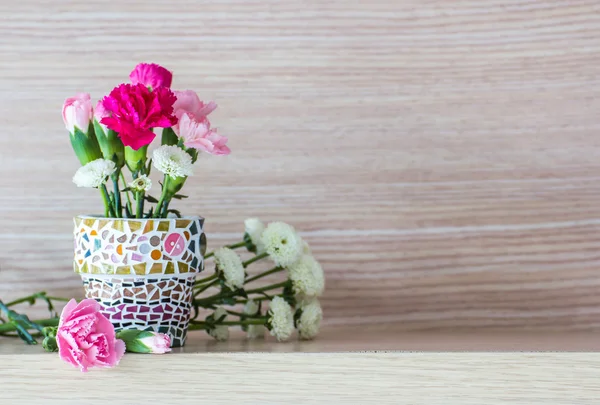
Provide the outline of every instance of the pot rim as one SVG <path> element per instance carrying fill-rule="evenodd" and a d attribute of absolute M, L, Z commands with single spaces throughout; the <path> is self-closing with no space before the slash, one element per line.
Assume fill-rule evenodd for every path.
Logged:
<path fill-rule="evenodd" d="M 88 214 L 81 214 L 76 216 L 73 218 L 83 219 L 106 220 L 113 220 L 136 221 L 146 221 L 150 220 L 155 221 L 163 221 L 184 220 L 202 220 L 206 218 L 198 215 L 186 216 L 170 218 L 121 218 L 107 217 Z"/>

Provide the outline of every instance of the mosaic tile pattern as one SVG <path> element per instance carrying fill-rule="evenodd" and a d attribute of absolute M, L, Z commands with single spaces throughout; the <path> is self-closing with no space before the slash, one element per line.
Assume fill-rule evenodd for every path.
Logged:
<path fill-rule="evenodd" d="M 103 308 L 102 312 L 113 324 L 116 330 L 126 329 L 149 330 L 167 334 L 171 337 L 173 347 L 184 346 L 191 310 L 193 285 L 195 277 L 190 275 L 149 277 L 98 276 L 82 274 L 86 297 L 93 299 L 101 303 Z"/>
<path fill-rule="evenodd" d="M 110 219 L 79 216 L 74 219 L 74 271 L 81 274 L 155 275 L 162 274 L 178 274 L 203 271 L 203 258 L 206 248 L 206 239 L 203 229 L 204 218 L 195 217 L 174 219 Z"/>
<path fill-rule="evenodd" d="M 114 219 L 79 216 L 74 219 L 74 270 L 82 276 L 87 298 L 92 298 L 102 304 L 104 313 L 117 330 L 124 329 L 150 330 L 168 334 L 171 338 L 173 348 L 184 345 L 191 310 L 193 285 L 196 273 L 202 271 L 204 266 L 203 258 L 206 248 L 206 239 L 203 229 L 204 218 L 195 217 L 172 219 Z"/>

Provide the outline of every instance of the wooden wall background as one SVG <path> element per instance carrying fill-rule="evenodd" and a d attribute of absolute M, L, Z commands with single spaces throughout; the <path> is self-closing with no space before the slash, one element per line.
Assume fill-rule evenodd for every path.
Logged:
<path fill-rule="evenodd" d="M 327 291 L 323 301 L 327 324 L 398 324 L 401 329 L 500 328 L 590 329 L 600 327 L 600 97 L 600 5 L 599 1 L 469 0 L 444 1 L 346 0 L 92 1 L 24 0 L 0 4 L 0 296 L 7 299 L 42 289 L 58 294 L 81 296 L 80 280 L 71 270 L 71 216 L 100 210 L 101 201 L 93 191 L 77 190 L 70 180 L 77 167 L 59 112 L 64 99 L 77 91 L 89 91 L 96 100 L 124 80 L 137 61 L 163 63 L 175 73 L 174 87 L 196 89 L 202 97 L 220 103 L 213 120 L 229 138 L 233 153 L 229 158 L 203 157 L 186 190 L 193 198 L 180 205 L 186 212 L 206 216 L 210 247 L 236 239 L 247 216 L 292 222 L 309 242 L 327 271 Z"/>

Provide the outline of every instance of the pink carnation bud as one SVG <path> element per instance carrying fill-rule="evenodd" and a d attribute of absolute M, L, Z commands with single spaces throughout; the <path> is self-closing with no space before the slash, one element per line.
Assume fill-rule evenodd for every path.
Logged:
<path fill-rule="evenodd" d="M 68 98 L 65 101 L 62 112 L 64 122 L 67 129 L 72 135 L 77 128 L 86 135 L 93 117 L 93 109 L 89 93 L 77 93 L 74 97 Z"/>
<path fill-rule="evenodd" d="M 140 63 L 134 69 L 129 76 L 132 84 L 136 84 L 140 83 L 147 87 L 154 89 L 161 87 L 170 87 L 172 82 L 172 72 L 161 66 L 156 64 Z"/>
<path fill-rule="evenodd" d="M 145 346 L 149 349 L 149 353 L 159 354 L 163 354 L 171 351 L 171 341 L 169 336 L 165 334 L 160 333 L 152 332 L 152 336 L 143 337 L 139 339 L 140 343 Z"/>
<path fill-rule="evenodd" d="M 85 372 L 91 367 L 113 367 L 117 365 L 125 352 L 125 345 L 123 341 L 116 339 L 114 328 L 112 324 L 100 311 L 101 307 L 99 303 L 92 299 L 84 299 L 78 304 L 73 298 L 64 308 L 61 314 L 56 336 L 60 358 Z"/>

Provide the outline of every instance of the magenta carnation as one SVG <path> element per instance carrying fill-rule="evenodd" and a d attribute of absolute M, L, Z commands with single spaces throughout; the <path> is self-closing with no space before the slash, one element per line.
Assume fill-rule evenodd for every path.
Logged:
<path fill-rule="evenodd" d="M 172 79 L 172 72 L 157 64 L 139 63 L 129 75 L 131 81 L 133 85 L 140 83 L 153 89 L 160 87 L 171 87 Z"/>
<path fill-rule="evenodd" d="M 102 101 L 106 115 L 100 122 L 118 133 L 124 145 L 136 150 L 151 143 L 156 136 L 151 128 L 160 127 L 165 128 L 173 126 L 177 122 L 177 118 L 173 114 L 173 105 L 176 99 L 175 95 L 167 87 L 159 87 L 151 91 L 144 85 L 140 83 L 134 85 L 130 84 L 122 84 L 114 88 Z"/>

